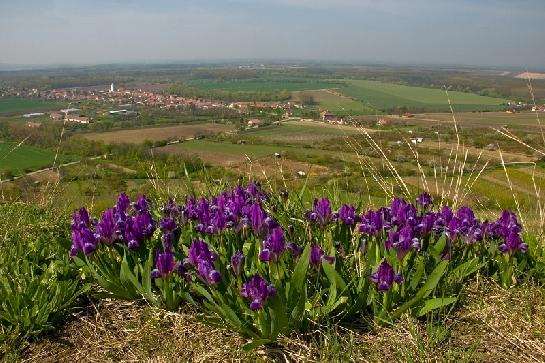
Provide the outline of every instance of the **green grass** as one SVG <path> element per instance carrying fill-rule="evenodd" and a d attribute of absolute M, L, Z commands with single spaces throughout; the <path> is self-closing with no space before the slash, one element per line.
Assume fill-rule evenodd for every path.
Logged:
<path fill-rule="evenodd" d="M 279 139 L 283 137 L 293 138 L 300 137 L 308 138 L 312 139 L 316 137 L 340 137 L 348 135 L 353 135 L 360 134 L 355 128 L 352 130 L 345 128 L 339 128 L 325 124 L 321 125 L 301 125 L 294 122 L 292 123 L 283 123 L 277 126 L 273 126 L 254 130 L 250 130 L 244 133 L 252 136 L 267 137 L 271 137 L 274 139 Z"/>
<path fill-rule="evenodd" d="M 217 142 L 205 140 L 197 140 L 179 144 L 175 146 L 188 150 L 211 152 L 229 155 L 247 155 L 254 158 L 257 158 L 274 155 L 276 153 L 298 154 L 300 157 L 296 159 L 304 159 L 304 157 L 311 157 L 324 156 L 325 151 L 323 149 L 300 146 L 285 145 L 247 144 L 236 144 L 229 142 Z M 338 151 L 327 151 L 325 156 L 332 156 L 348 160 L 357 160 L 355 154 L 350 151 L 346 152 Z"/>
<path fill-rule="evenodd" d="M 193 141 L 179 144 L 179 147 L 189 150 L 198 151 L 214 152 L 232 155 L 247 155 L 251 157 L 260 157 L 272 155 L 276 152 L 279 152 L 286 148 L 291 149 L 296 149 L 292 147 L 265 145 L 241 144 L 224 143 L 202 140 Z"/>
<path fill-rule="evenodd" d="M 244 80 L 220 80 L 199 79 L 195 80 L 186 81 L 186 84 L 203 90 L 213 90 L 213 89 L 236 92 L 240 91 L 245 92 L 254 92 L 259 91 L 263 92 L 280 91 L 284 90 L 289 91 L 296 91 L 327 88 L 338 87 L 340 83 L 331 81 L 297 80 L 270 80 L 266 79 Z"/>
<path fill-rule="evenodd" d="M 379 109 L 385 109 L 404 106 L 439 112 L 443 111 L 448 112 L 449 110 L 447 97 L 444 90 L 385 83 L 376 81 L 360 80 L 349 80 L 346 87 L 341 87 L 340 91 L 344 94 L 367 103 L 370 105 Z M 458 92 L 448 92 L 455 111 L 466 111 L 489 110 L 489 111 L 500 110 L 505 100 L 498 98 L 486 97 L 470 93 Z"/>
<path fill-rule="evenodd" d="M 322 89 L 318 90 L 311 90 L 293 93 L 293 99 L 300 101 L 303 96 L 312 96 L 317 105 L 320 110 L 326 110 L 341 115 L 360 115 L 373 114 L 377 113 L 376 109 L 363 102 L 341 95 L 332 90 L 325 90 Z"/>
<path fill-rule="evenodd" d="M 54 152 L 37 147 L 25 145 L 17 146 L 17 144 L 11 143 L 0 142 L 0 172 L 11 171 L 12 173 L 17 175 L 29 170 L 36 170 L 52 166 L 55 154 Z M 70 159 L 59 154 L 58 163 L 66 162 Z"/>
<path fill-rule="evenodd" d="M 13 97 L 0 97 L 0 114 L 5 113 L 29 112 L 34 111 L 41 111 L 50 110 L 62 107 L 64 104 L 60 102 L 54 101 L 35 99 L 31 98 Z"/>

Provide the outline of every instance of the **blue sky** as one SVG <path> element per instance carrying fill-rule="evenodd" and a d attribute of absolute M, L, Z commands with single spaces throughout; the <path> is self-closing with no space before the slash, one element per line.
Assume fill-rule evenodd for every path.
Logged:
<path fill-rule="evenodd" d="M 112 0 L 20 0 L 14 1 L 0 0 L 0 64 L 78 64 L 245 59 L 286 59 L 427 64 L 510 65 L 532 69 L 545 68 L 545 0 L 456 0 L 251 0 Z"/>

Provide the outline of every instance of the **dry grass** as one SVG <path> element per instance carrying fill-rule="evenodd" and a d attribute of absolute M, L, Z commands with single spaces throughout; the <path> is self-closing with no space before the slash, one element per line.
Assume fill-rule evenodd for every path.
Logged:
<path fill-rule="evenodd" d="M 21 358 L 25 362 L 109 362 L 113 361 L 134 362 L 252 362 L 260 361 L 305 362 L 345 361 L 364 362 L 441 362 L 445 361 L 468 362 L 545 362 L 545 289 L 532 285 L 524 285 L 507 291 L 490 282 L 472 284 L 466 292 L 462 308 L 445 321 L 420 321 L 406 316 L 392 327 L 374 327 L 371 331 L 337 326 L 315 328 L 311 333 L 281 338 L 278 345 L 247 353 L 242 348 L 245 340 L 230 332 L 212 328 L 198 321 L 194 312 L 170 313 L 141 304 L 115 301 L 104 301 L 76 314 L 61 332 L 31 345 Z"/>
<path fill-rule="evenodd" d="M 491 282 L 479 285 L 475 283 L 468 288 L 461 308 L 450 318 L 444 322 L 430 321 L 425 324 L 414 319 L 406 317 L 393 327 L 379 329 L 373 334 L 362 335 L 360 340 L 368 345 L 366 361 L 421 362 L 541 362 L 545 361 L 545 291 L 541 288 L 530 285 L 523 285 L 517 288 L 506 290 Z"/>
<path fill-rule="evenodd" d="M 199 322 L 191 312 L 175 314 L 170 313 L 138 303 L 115 301 L 103 301 L 75 315 L 70 323 L 58 335 L 45 339 L 30 347 L 22 361 L 37 362 L 106 362 L 113 361 L 136 362 L 146 361 L 161 362 L 180 362 L 241 361 L 246 355 L 239 349 L 244 341 L 237 336 L 221 330 L 213 329 Z"/>

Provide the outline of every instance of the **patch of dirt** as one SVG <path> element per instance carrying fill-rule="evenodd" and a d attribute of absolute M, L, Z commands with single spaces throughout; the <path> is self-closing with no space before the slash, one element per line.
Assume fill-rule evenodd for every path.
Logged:
<path fill-rule="evenodd" d="M 203 123 L 205 124 L 182 125 L 136 129 L 119 130 L 97 133 L 90 133 L 82 135 L 85 138 L 92 140 L 103 141 L 106 143 L 142 143 L 147 140 L 154 141 L 158 141 L 180 139 L 191 138 L 200 135 L 208 135 L 230 131 L 234 128 L 230 125 L 211 123 Z"/>
<path fill-rule="evenodd" d="M 524 72 L 515 76 L 515 78 L 522 79 L 528 79 L 528 78 L 532 79 L 545 80 L 545 73 L 536 73 L 528 72 Z"/>

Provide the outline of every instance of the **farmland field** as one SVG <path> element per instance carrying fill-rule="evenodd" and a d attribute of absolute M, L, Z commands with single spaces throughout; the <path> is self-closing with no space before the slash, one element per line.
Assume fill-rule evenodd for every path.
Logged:
<path fill-rule="evenodd" d="M 66 104 L 61 102 L 41 100 L 37 99 L 26 98 L 10 97 L 0 97 L 0 114 L 7 113 L 25 112 L 50 110 L 62 107 Z"/>
<path fill-rule="evenodd" d="M 352 98 L 345 96 L 333 90 L 327 89 L 321 89 L 319 90 L 312 90 L 293 92 L 293 99 L 299 101 L 305 96 L 311 96 L 314 100 L 320 110 L 326 110 L 341 115 L 354 115 L 375 114 L 376 110 L 369 105 L 361 101 L 352 99 Z"/>
<path fill-rule="evenodd" d="M 357 135 L 361 133 L 357 128 L 349 126 L 337 125 L 330 125 L 322 122 L 308 121 L 289 121 L 281 124 L 244 132 L 241 136 L 258 137 L 264 142 L 295 143 L 309 143 L 340 137 Z"/>
<path fill-rule="evenodd" d="M 202 124 L 192 124 L 149 128 L 112 131 L 99 133 L 93 133 L 85 134 L 84 137 L 91 140 L 100 141 L 107 143 L 141 143 L 147 140 L 152 141 L 172 140 L 182 138 L 189 138 L 198 135 L 205 135 L 225 132 L 233 129 L 229 125 L 210 123 L 204 123 Z"/>
<path fill-rule="evenodd" d="M 235 144 L 226 142 L 217 142 L 205 140 L 196 140 L 175 145 L 167 146 L 161 149 L 168 152 L 172 152 L 177 149 L 202 156 L 207 154 L 216 155 L 222 155 L 225 157 L 220 157 L 218 161 L 225 159 L 230 161 L 237 160 L 241 161 L 245 159 L 245 155 L 247 155 L 251 158 L 258 158 L 266 156 L 274 155 L 274 153 L 284 151 L 282 150 L 287 148 L 270 145 Z M 214 161 L 213 159 L 207 158 L 203 158 L 208 161 Z M 286 147 L 290 150 L 293 147 Z"/>
<path fill-rule="evenodd" d="M 197 140 L 179 144 L 166 146 L 159 149 L 162 152 L 177 155 L 185 155 L 189 154 L 197 156 L 208 163 L 212 165 L 225 167 L 231 170 L 244 175 L 262 176 L 264 173 L 277 176 L 282 175 L 286 176 L 291 175 L 300 170 L 304 170 L 308 175 L 323 175 L 328 173 L 328 168 L 310 163 L 305 152 L 321 154 L 320 150 L 307 149 L 290 146 L 258 145 L 246 144 L 236 144 L 225 142 L 216 142 L 205 140 Z M 303 161 L 289 158 L 276 159 L 274 153 L 280 153 L 284 155 L 302 155 Z"/>
<path fill-rule="evenodd" d="M 340 88 L 340 92 L 350 97 L 367 103 L 372 106 L 382 110 L 403 106 L 421 108 L 425 110 L 440 112 L 449 112 L 447 96 L 443 90 L 392 84 L 375 81 L 361 80 L 349 80 L 346 86 Z M 502 99 L 482 96 L 476 94 L 460 92 L 448 92 L 455 111 L 469 111 L 486 110 L 490 111 L 499 110 L 503 107 L 500 105 L 506 101 Z"/>
<path fill-rule="evenodd" d="M 527 131 L 531 131 L 535 132 L 539 131 L 539 124 L 536 118 L 536 114 L 532 112 L 524 112 L 512 114 L 501 112 L 466 112 L 462 113 L 456 113 L 456 119 L 458 124 L 465 127 L 500 127 L 507 126 L 511 128 L 523 128 Z M 447 113 L 426 113 L 422 114 L 418 114 L 409 122 L 424 125 L 440 124 L 452 125 L 452 115 Z"/>
<path fill-rule="evenodd" d="M 284 90 L 289 91 L 295 91 L 319 89 L 330 88 L 339 86 L 339 82 L 333 81 L 297 80 L 299 79 L 289 80 L 291 79 L 281 80 L 274 79 L 270 80 L 265 79 L 245 80 L 225 80 L 227 81 L 204 79 L 186 81 L 188 85 L 204 90 L 210 90 L 214 89 L 237 92 L 260 91 L 268 92 L 271 91 L 280 91 Z"/>
<path fill-rule="evenodd" d="M 21 174 L 27 170 L 35 170 L 52 166 L 54 159 L 54 152 L 36 147 L 24 145 L 18 146 L 13 143 L 8 143 L 0 142 L 0 171 L 10 171 L 14 174 Z M 56 161 L 60 163 L 67 160 L 67 158 L 58 157 L 60 158 Z"/>

